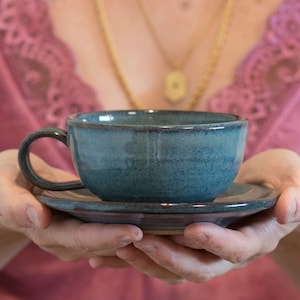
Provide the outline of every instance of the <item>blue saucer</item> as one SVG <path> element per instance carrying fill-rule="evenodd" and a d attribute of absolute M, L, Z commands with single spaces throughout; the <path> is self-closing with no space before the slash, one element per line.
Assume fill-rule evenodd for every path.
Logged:
<path fill-rule="evenodd" d="M 146 233 L 157 234 L 180 234 L 188 224 L 199 222 L 211 222 L 225 227 L 243 217 L 248 216 L 272 207 L 276 202 L 279 196 L 279 192 L 263 186 L 250 184 L 241 184 L 233 183 L 227 191 L 211 202 L 183 203 L 156 203 L 118 202 L 104 201 L 99 198 L 86 189 L 62 191 L 44 191 L 41 195 L 37 196 L 40 202 L 55 210 L 65 212 L 77 218 L 86 222 L 94 222 L 114 224 L 133 224 L 138 226 L 143 229 Z"/>

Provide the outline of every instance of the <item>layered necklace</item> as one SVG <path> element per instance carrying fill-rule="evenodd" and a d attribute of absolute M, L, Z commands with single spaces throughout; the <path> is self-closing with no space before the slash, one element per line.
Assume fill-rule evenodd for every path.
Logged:
<path fill-rule="evenodd" d="M 144 0 L 137 0 L 140 8 L 152 35 L 158 47 L 170 68 L 170 70 L 165 76 L 163 88 L 163 93 L 166 100 L 172 103 L 176 104 L 185 99 L 187 91 L 187 77 L 183 71 L 183 68 L 191 55 L 200 39 L 204 34 L 200 32 L 194 36 L 190 45 L 184 54 L 180 59 L 175 61 L 171 59 L 163 44 L 163 40 L 155 26 L 153 21 L 145 4 Z M 217 33 L 213 44 L 208 56 L 205 67 L 195 91 L 192 95 L 190 100 L 186 102 L 185 109 L 188 110 L 192 110 L 200 101 L 213 75 L 221 53 L 224 46 L 230 23 L 233 5 L 234 0 L 226 0 L 223 10 L 221 19 Z M 110 58 L 119 82 L 133 108 L 138 109 L 143 109 L 138 102 L 131 91 L 118 58 L 111 33 L 108 24 L 107 18 L 104 7 L 103 0 L 95 0 L 97 8 L 100 23 Z"/>

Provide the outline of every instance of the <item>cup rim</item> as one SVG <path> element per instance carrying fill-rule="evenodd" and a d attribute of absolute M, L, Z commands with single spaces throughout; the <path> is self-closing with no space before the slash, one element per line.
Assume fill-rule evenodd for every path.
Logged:
<path fill-rule="evenodd" d="M 69 115 L 67 121 L 67 125 L 75 126 L 94 127 L 112 129 L 149 130 L 166 130 L 170 131 L 179 130 L 200 130 L 223 129 L 242 125 L 247 126 L 248 120 L 245 116 L 234 114 L 221 112 L 201 111 L 170 110 L 154 110 L 150 109 L 144 110 L 130 109 L 132 110 L 110 110 L 94 111 L 80 112 Z M 131 115 L 140 114 L 190 114 L 201 115 L 208 114 L 215 115 L 227 117 L 231 117 L 232 119 L 225 120 L 221 121 L 202 123 L 190 123 L 188 122 L 180 124 L 165 125 L 155 124 L 130 124 L 123 122 L 119 124 L 110 122 L 113 114 L 118 114 L 116 115 L 125 114 Z M 89 115 L 91 114 L 96 114 L 103 115 L 103 117 L 107 117 L 107 120 L 103 120 L 103 123 L 96 122 L 83 119 L 84 115 Z"/>

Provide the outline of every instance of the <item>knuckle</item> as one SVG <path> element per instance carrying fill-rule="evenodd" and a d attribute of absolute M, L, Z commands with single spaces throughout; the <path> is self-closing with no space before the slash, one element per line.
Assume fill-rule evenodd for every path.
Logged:
<path fill-rule="evenodd" d="M 161 259 L 161 264 L 168 267 L 169 266 L 171 266 L 172 267 L 177 265 L 178 263 L 178 259 L 177 254 L 172 251 L 168 251 L 167 255 L 162 256 Z"/>
<path fill-rule="evenodd" d="M 229 256 L 226 260 L 233 264 L 238 264 L 243 263 L 247 261 L 248 261 L 251 256 L 248 252 L 242 251 L 238 252 L 236 252 Z"/>
<path fill-rule="evenodd" d="M 47 249 L 53 249 L 57 247 L 57 245 L 53 240 L 48 238 L 48 235 L 40 230 L 35 229 L 31 229 L 26 231 L 26 235 L 32 240 L 32 242 L 39 246 L 40 248 Z"/>
<path fill-rule="evenodd" d="M 87 234 L 85 227 L 80 225 L 81 226 L 77 226 L 74 228 L 69 236 L 68 245 L 68 247 L 81 252 L 84 253 L 86 253 L 90 251 L 94 251 L 93 246 L 88 243 L 86 238 Z"/>
<path fill-rule="evenodd" d="M 259 241 L 251 244 L 245 243 L 234 249 L 224 257 L 224 259 L 233 264 L 241 264 L 247 262 L 254 255 L 260 254 L 261 246 L 261 242 Z"/>
<path fill-rule="evenodd" d="M 88 250 L 88 249 L 84 244 L 82 240 L 80 235 L 75 234 L 74 236 L 73 234 L 71 245 L 72 245 L 71 247 L 78 250 L 85 252 L 89 251 Z"/>
<path fill-rule="evenodd" d="M 262 255 L 273 252 L 277 247 L 279 242 L 280 241 L 271 240 L 269 241 L 267 241 L 269 242 L 265 244 L 260 254 Z"/>

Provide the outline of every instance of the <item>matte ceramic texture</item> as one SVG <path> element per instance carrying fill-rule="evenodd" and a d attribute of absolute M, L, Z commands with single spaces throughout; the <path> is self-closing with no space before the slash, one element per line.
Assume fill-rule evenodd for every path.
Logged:
<path fill-rule="evenodd" d="M 242 218 L 270 208 L 275 204 L 279 195 L 277 191 L 259 185 L 241 184 L 232 184 L 224 193 L 211 202 L 193 203 L 148 203 L 116 202 L 104 201 L 99 198 L 86 189 L 82 189 L 75 191 L 65 191 L 61 192 L 51 191 L 44 191 L 42 195 L 38 196 L 39 201 L 51 208 L 60 211 L 70 214 L 86 222 L 91 222 L 115 224 L 133 224 L 138 226 L 146 232 L 154 234 L 180 234 L 188 224 L 199 222 L 209 222 L 217 224 L 224 227 Z"/>
<path fill-rule="evenodd" d="M 247 131 L 247 120 L 239 116 L 219 113 L 174 111 L 107 111 L 75 114 L 69 117 L 66 143 L 70 149 L 74 164 L 83 185 L 104 200 L 108 201 L 159 202 L 196 202 L 210 201 L 227 189 L 235 178 L 243 158 Z M 35 184 L 47 189 L 59 190 L 71 188 L 58 183 L 50 186 L 40 186 L 40 178 Z M 57 130 L 55 134 L 61 136 L 60 140 L 65 139 Z"/>
<path fill-rule="evenodd" d="M 105 200 L 116 201 L 163 202 L 194 202 L 211 200 L 224 191 L 232 182 L 236 175 L 243 157 L 247 122 L 235 116 L 209 113 L 146 111 L 119 112 L 84 114 L 76 115 L 69 120 L 69 129 L 70 145 L 73 150 L 74 162 L 82 181 L 86 187 Z"/>

